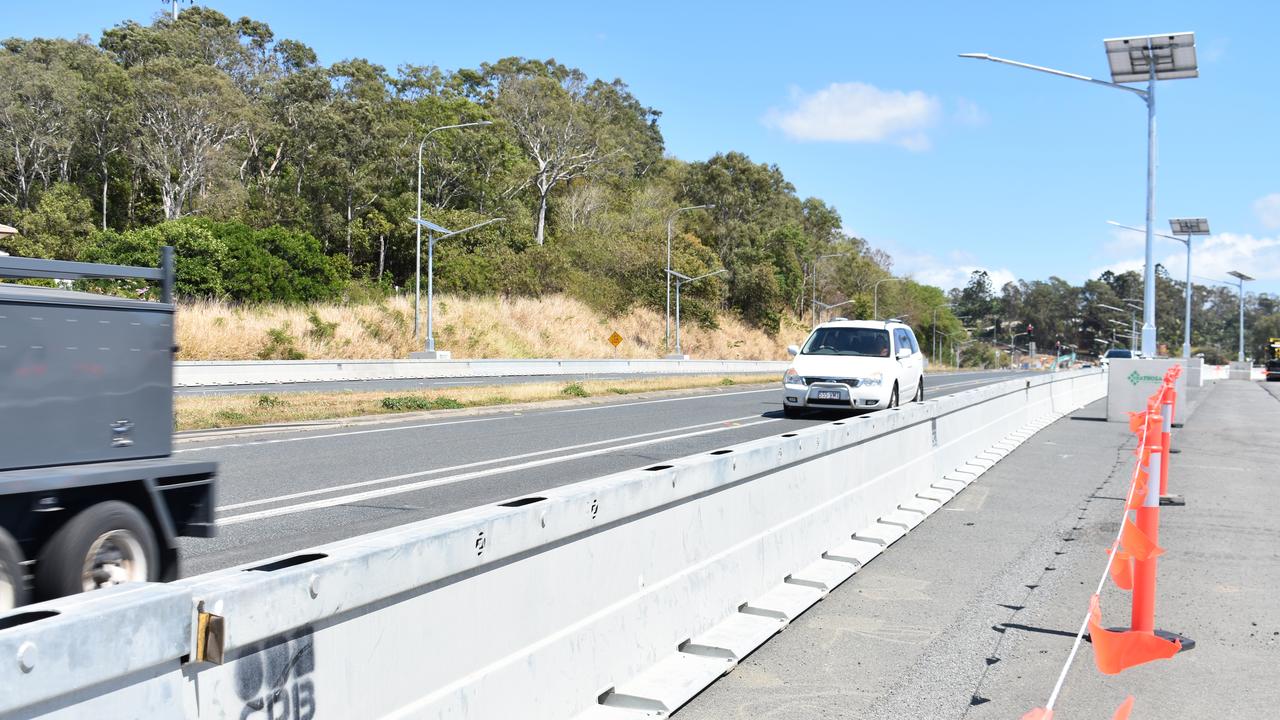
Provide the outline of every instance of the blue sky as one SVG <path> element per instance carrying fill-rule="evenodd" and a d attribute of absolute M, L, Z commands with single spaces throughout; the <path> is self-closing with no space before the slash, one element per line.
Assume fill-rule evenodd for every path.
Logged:
<path fill-rule="evenodd" d="M 1144 215 L 1145 109 L 1139 98 L 1117 91 L 990 63 L 957 59 L 957 52 L 981 52 L 1106 78 L 1102 38 L 1189 30 L 1197 33 L 1201 78 L 1162 83 L 1157 90 L 1159 115 L 1158 230 L 1173 216 L 1208 216 L 1216 235 L 1197 241 L 1195 274 L 1214 278 L 1236 268 L 1259 277 L 1255 290 L 1280 293 L 1280 148 L 1276 141 L 1280 104 L 1272 36 L 1280 18 L 1280 4 L 1181 2 L 795 3 L 695 3 L 505 2 L 471 3 L 209 0 L 207 4 L 233 17 L 247 14 L 269 23 L 277 35 L 310 43 L 326 63 L 359 55 L 390 67 L 407 62 L 459 68 L 506 56 L 551 57 L 599 77 L 624 79 L 641 101 L 662 111 L 661 123 L 669 153 L 689 161 L 732 149 L 780 166 L 802 195 L 819 195 L 839 209 L 847 229 L 893 254 L 896 272 L 946 286 L 962 281 L 972 267 L 988 268 L 997 280 L 1059 276 L 1076 283 L 1104 269 L 1140 267 L 1143 238 L 1105 225 L 1107 219 L 1140 225 Z M 126 17 L 145 22 L 165 7 L 157 0 L 64 0 L 58 3 L 8 3 L 0 12 L 0 35 L 91 37 Z M 1178 278 L 1183 272 L 1182 245 L 1164 240 L 1155 251 Z"/>

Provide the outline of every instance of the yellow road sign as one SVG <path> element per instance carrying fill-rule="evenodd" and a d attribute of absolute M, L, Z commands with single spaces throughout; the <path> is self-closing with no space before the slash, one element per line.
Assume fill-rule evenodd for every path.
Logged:
<path fill-rule="evenodd" d="M 611 344 L 616 348 L 623 340 L 623 337 L 615 331 L 611 335 L 608 339 Z"/>

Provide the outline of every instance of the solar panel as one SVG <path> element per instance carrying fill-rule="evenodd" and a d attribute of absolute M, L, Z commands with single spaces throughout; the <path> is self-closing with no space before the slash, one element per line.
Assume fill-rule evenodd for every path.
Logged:
<path fill-rule="evenodd" d="M 443 234 L 452 234 L 452 231 L 449 230 L 427 220 L 419 218 L 411 218 L 418 224 L 435 232 Z"/>
<path fill-rule="evenodd" d="M 1104 42 L 1113 82 L 1119 83 L 1143 82 L 1148 80 L 1152 63 L 1155 68 L 1156 79 L 1163 80 L 1198 77 L 1194 32 L 1107 39 Z"/>
<path fill-rule="evenodd" d="M 1176 218 L 1169 221 L 1173 233 L 1179 235 L 1206 235 L 1210 234 L 1209 225 L 1207 218 Z"/>

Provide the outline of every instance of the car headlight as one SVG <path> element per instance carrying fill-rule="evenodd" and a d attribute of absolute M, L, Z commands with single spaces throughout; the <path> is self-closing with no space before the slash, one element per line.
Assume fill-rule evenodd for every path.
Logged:
<path fill-rule="evenodd" d="M 784 374 L 783 381 L 785 385 L 804 385 L 803 377 L 793 368 L 788 368 Z"/>
<path fill-rule="evenodd" d="M 880 386 L 883 382 L 883 373 L 875 373 L 874 375 L 861 379 L 860 384 L 866 386 Z"/>

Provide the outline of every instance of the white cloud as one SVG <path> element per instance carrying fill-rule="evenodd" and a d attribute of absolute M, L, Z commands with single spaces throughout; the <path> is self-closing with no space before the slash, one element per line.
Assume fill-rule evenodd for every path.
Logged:
<path fill-rule="evenodd" d="M 1253 207 L 1255 214 L 1263 225 L 1270 229 L 1280 229 L 1280 193 L 1272 193 L 1258 199 L 1254 202 Z"/>
<path fill-rule="evenodd" d="M 955 288 L 963 288 L 968 282 L 972 272 L 984 270 L 988 273 L 993 291 L 998 293 L 1005 283 L 1018 281 L 1016 275 L 1008 269 L 988 267 L 978 263 L 969 254 L 953 251 L 945 261 L 930 254 L 904 252 L 900 250 L 893 253 L 895 267 L 903 275 L 910 277 L 920 283 L 937 286 L 945 291 Z"/>
<path fill-rule="evenodd" d="M 914 151 L 926 150 L 931 145 L 926 131 L 936 123 L 941 107 L 939 100 L 921 91 L 882 90 L 866 83 L 849 82 L 832 84 L 811 94 L 806 94 L 798 89 L 792 89 L 791 108 L 784 110 L 770 108 L 763 121 L 767 126 L 780 129 L 789 137 L 796 140 L 865 143 L 893 143 Z"/>
<path fill-rule="evenodd" d="M 1233 270 L 1244 272 L 1262 281 L 1280 281 L 1280 238 L 1256 237 L 1250 234 L 1220 233 L 1203 240 L 1193 239 L 1192 276 L 1229 280 L 1227 272 Z M 1185 249 L 1179 246 L 1175 251 L 1165 247 L 1157 248 L 1156 259 L 1176 280 L 1185 277 Z M 1117 273 L 1133 270 L 1143 272 L 1145 264 L 1143 258 L 1129 258 L 1106 264 L 1091 271 L 1090 277 L 1096 277 L 1108 268 Z M 1203 280 L 1193 277 L 1193 282 L 1204 284 Z M 1169 245 L 1178 245 L 1170 240 Z"/>

